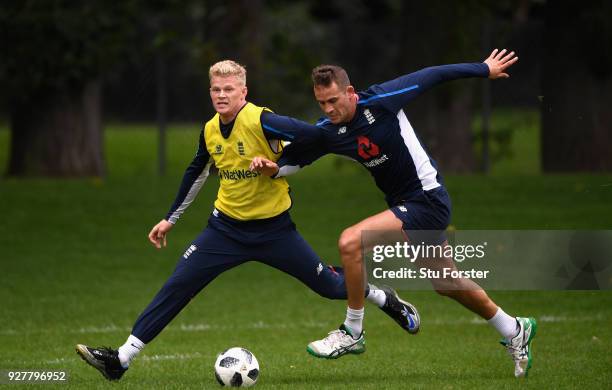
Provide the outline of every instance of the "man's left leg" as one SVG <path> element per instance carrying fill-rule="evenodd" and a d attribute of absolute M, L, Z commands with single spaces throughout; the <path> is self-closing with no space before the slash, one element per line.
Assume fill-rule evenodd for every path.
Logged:
<path fill-rule="evenodd" d="M 515 362 L 515 377 L 526 377 L 532 362 L 530 346 L 532 340 L 536 333 L 537 325 L 535 319 L 523 317 L 513 317 L 504 312 L 502 308 L 498 306 L 478 284 L 467 278 L 449 278 L 447 279 L 431 280 L 434 288 L 440 295 L 446 296 L 456 301 L 485 320 L 499 332 L 502 337 L 501 343 L 506 347 L 508 352 Z M 435 266 L 441 268 L 449 268 L 456 269 L 454 261 L 450 258 L 434 259 Z M 446 246 L 449 242 L 444 242 L 441 246 Z"/>
<path fill-rule="evenodd" d="M 437 291 L 442 295 L 448 296 L 461 304 L 473 312 L 479 315 L 498 331 L 502 337 L 501 344 L 504 345 L 515 363 L 515 377 L 521 377 L 527 376 L 528 371 L 532 364 L 531 349 L 531 342 L 536 333 L 537 328 L 537 324 L 534 318 L 518 317 L 513 317 L 509 315 L 490 298 L 484 290 L 453 290 Z"/>

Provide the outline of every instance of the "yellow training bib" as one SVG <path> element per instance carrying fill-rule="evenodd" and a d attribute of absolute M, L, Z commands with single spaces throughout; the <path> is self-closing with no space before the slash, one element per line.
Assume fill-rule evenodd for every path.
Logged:
<path fill-rule="evenodd" d="M 233 128 L 227 140 L 221 133 L 220 120 L 218 113 L 206 124 L 204 130 L 204 137 L 207 149 L 219 171 L 220 185 L 216 200 L 214 204 L 219 211 L 237 220 L 251 220 L 269 218 L 276 216 L 285 211 L 291 206 L 291 201 L 288 184 L 284 178 L 273 179 L 260 173 L 249 171 L 249 165 L 254 157 L 261 156 L 276 162 L 280 157 L 282 150 L 281 142 L 277 142 L 280 148 L 275 152 L 272 148 L 269 141 L 265 138 L 260 119 L 261 114 L 264 108 L 247 103 L 238 114 L 234 122 Z"/>

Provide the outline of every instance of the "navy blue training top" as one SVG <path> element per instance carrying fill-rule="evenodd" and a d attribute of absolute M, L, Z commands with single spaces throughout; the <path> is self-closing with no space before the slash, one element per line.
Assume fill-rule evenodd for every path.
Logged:
<path fill-rule="evenodd" d="M 292 144 L 286 147 L 281 158 L 278 162 L 280 169 L 278 176 L 297 170 L 293 168 L 306 166 L 322 156 L 329 153 L 346 156 L 365 166 L 371 174 L 391 207 L 410 199 L 417 194 L 442 186 L 442 179 L 434 160 L 428 155 L 402 109 L 407 103 L 428 89 L 442 82 L 469 77 L 489 77 L 489 67 L 483 63 L 466 63 L 429 67 L 380 84 L 373 85 L 363 91 L 358 92 L 359 99 L 354 117 L 347 123 L 334 124 L 324 118 L 313 125 L 287 117 L 268 113 L 263 113 L 261 119 L 263 127 L 282 133 L 291 133 L 294 137 Z"/>

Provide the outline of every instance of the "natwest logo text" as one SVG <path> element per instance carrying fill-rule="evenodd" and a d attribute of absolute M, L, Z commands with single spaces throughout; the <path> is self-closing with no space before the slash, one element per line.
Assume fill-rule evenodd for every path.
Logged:
<path fill-rule="evenodd" d="M 261 172 L 255 172 L 245 169 L 237 169 L 235 170 L 219 170 L 219 178 L 227 180 L 239 180 L 246 179 L 255 178 L 261 175 Z"/>

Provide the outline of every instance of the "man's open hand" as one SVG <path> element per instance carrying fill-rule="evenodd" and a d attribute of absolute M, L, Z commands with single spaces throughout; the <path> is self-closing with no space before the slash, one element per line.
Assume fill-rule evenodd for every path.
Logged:
<path fill-rule="evenodd" d="M 510 77 L 509 74 L 505 73 L 505 70 L 518 61 L 518 57 L 515 57 L 515 52 L 511 50 L 508 54 L 506 49 L 499 51 L 496 48 L 491 54 L 484 62 L 489 68 L 489 79 L 508 78 Z"/>
<path fill-rule="evenodd" d="M 270 177 L 275 175 L 278 173 L 279 169 L 278 165 L 274 162 L 263 157 L 255 157 L 252 161 L 249 168 L 251 171 L 260 172 L 265 175 Z"/>

